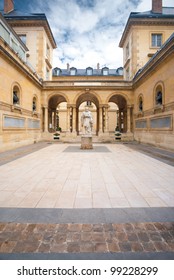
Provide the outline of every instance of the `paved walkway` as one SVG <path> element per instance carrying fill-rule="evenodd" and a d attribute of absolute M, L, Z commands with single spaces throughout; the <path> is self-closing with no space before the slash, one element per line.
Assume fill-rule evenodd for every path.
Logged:
<path fill-rule="evenodd" d="M 45 208 L 105 208 L 128 207 L 174 207 L 174 191 L 173 187 L 174 179 L 174 167 L 134 150 L 126 145 L 117 145 L 113 144 L 101 145 L 95 145 L 93 150 L 89 151 L 81 151 L 79 145 L 57 144 L 53 144 L 20 158 L 0 166 L 0 207 Z"/>
<path fill-rule="evenodd" d="M 89 151 L 81 151 L 78 145 L 40 143 L 0 154 L 0 259 L 36 259 L 58 259 L 82 259 L 86 258 L 101 259 L 174 259 L 174 180 L 173 153 L 165 151 L 144 145 L 102 144 L 94 145 L 94 149 Z"/>

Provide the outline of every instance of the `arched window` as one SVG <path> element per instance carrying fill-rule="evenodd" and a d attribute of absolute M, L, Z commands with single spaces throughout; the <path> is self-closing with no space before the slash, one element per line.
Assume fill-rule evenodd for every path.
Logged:
<path fill-rule="evenodd" d="M 32 109 L 34 113 L 37 109 L 37 101 L 35 96 L 33 99 Z"/>
<path fill-rule="evenodd" d="M 20 91 L 18 86 L 14 86 L 13 89 L 13 104 L 15 105 L 19 105 L 20 103 Z"/>
<path fill-rule="evenodd" d="M 144 111 L 143 110 L 143 99 L 141 95 L 139 98 L 138 107 L 140 112 Z"/>

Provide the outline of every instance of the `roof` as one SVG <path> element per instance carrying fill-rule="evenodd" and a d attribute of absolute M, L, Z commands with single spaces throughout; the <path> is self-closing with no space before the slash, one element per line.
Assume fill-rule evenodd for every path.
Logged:
<path fill-rule="evenodd" d="M 84 69 L 78 69 L 74 67 L 72 67 L 69 69 L 60 69 L 59 67 L 55 67 L 53 70 L 53 76 L 57 76 L 56 73 L 55 74 L 56 69 L 59 69 L 60 73 L 58 76 L 71 76 L 70 71 L 71 69 L 76 70 L 76 72 L 75 76 L 103 76 L 103 70 L 107 70 L 108 68 L 108 75 L 106 76 L 122 76 L 123 74 L 123 69 L 124 68 L 120 67 L 116 69 L 109 69 L 108 67 L 104 67 L 101 69 L 93 69 L 92 67 L 88 67 Z M 91 69 L 93 70 L 93 74 L 91 75 L 87 75 L 87 69 Z"/>
<path fill-rule="evenodd" d="M 37 21 L 39 25 L 39 23 L 44 22 L 44 27 L 49 38 L 52 44 L 53 48 L 56 48 L 56 42 L 55 40 L 49 24 L 47 18 L 45 14 L 39 13 L 25 13 L 18 10 L 13 10 L 13 11 L 7 14 L 4 13 L 4 11 L 1 11 L 1 12 L 4 17 L 12 26 L 13 28 L 13 22 L 18 22 L 19 26 L 21 21 Z"/>
<path fill-rule="evenodd" d="M 141 24 L 147 24 L 147 21 L 145 21 L 145 19 L 148 20 L 148 21 L 157 20 L 159 24 L 160 20 L 164 20 L 167 19 L 172 21 L 174 25 L 174 7 L 163 7 L 162 9 L 162 13 L 153 13 L 152 10 L 143 12 L 131 12 L 128 19 L 123 33 L 119 44 L 120 47 L 123 47 L 123 44 L 126 38 L 126 36 L 132 24 L 137 24 L 137 19 L 139 19 Z M 161 25 L 163 22 L 161 21 Z"/>

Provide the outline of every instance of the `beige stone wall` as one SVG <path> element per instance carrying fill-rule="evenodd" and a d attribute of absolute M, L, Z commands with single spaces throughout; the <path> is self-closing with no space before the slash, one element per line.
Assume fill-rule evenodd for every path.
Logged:
<path fill-rule="evenodd" d="M 129 67 L 130 73 L 129 78 L 132 79 L 138 70 L 144 66 L 148 61 L 151 57 L 151 56 L 157 52 L 159 48 L 157 48 L 151 47 L 151 34 L 158 34 L 158 33 L 162 34 L 163 42 L 161 43 L 163 43 L 172 35 L 174 26 L 170 25 L 152 25 L 148 24 L 150 25 L 140 25 L 132 26 L 130 30 L 124 43 L 123 50 L 123 54 L 124 54 L 123 58 L 124 72 L 124 79 L 126 79 L 126 69 L 128 69 Z M 130 53 L 128 57 L 126 55 L 126 48 L 129 43 L 129 53 Z"/>
<path fill-rule="evenodd" d="M 135 119 L 134 126 L 135 127 L 134 136 L 136 140 L 141 142 L 148 143 L 162 147 L 169 148 L 174 150 L 174 94 L 173 96 L 174 88 L 173 80 L 174 74 L 174 56 L 170 56 L 170 60 L 164 60 L 158 67 L 155 71 L 151 71 L 146 79 L 138 87 L 135 91 L 134 108 L 134 115 Z M 160 85 L 162 89 L 163 97 L 163 101 L 161 106 L 156 105 L 155 100 L 155 91 L 158 85 Z M 140 95 L 143 97 L 143 113 L 139 112 L 138 105 L 138 99 Z"/>
<path fill-rule="evenodd" d="M 0 86 L 0 90 L 1 94 L 0 99 L 0 151 L 2 151 L 35 142 L 40 140 L 41 135 L 40 131 L 41 121 L 40 117 L 41 113 L 41 103 L 40 99 L 41 93 L 41 88 L 35 82 L 28 78 L 24 72 L 20 71 L 18 67 L 13 64 L 9 63 L 5 58 L 1 57 L 1 65 Z M 20 104 L 16 105 L 13 104 L 13 89 L 14 85 L 18 87 L 20 95 Z M 33 97 L 36 97 L 37 108 L 36 112 L 33 113 L 32 107 L 33 103 Z"/>
<path fill-rule="evenodd" d="M 29 63 L 41 78 L 45 80 L 51 80 L 52 78 L 52 69 L 53 53 L 53 49 L 46 33 L 43 27 L 31 26 L 22 26 L 20 27 L 14 27 L 14 29 L 18 35 L 26 35 L 26 44 L 29 50 L 27 60 Z M 48 69 L 49 73 L 47 78 L 46 69 Z M 49 52 L 46 50 L 49 49 Z"/>

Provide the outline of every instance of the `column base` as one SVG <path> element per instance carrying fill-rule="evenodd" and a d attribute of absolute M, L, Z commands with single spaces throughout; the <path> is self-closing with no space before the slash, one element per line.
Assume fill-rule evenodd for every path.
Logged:
<path fill-rule="evenodd" d="M 93 149 L 92 138 L 92 136 L 85 135 L 87 136 L 81 136 L 81 149 L 88 150 L 89 149 Z"/>

